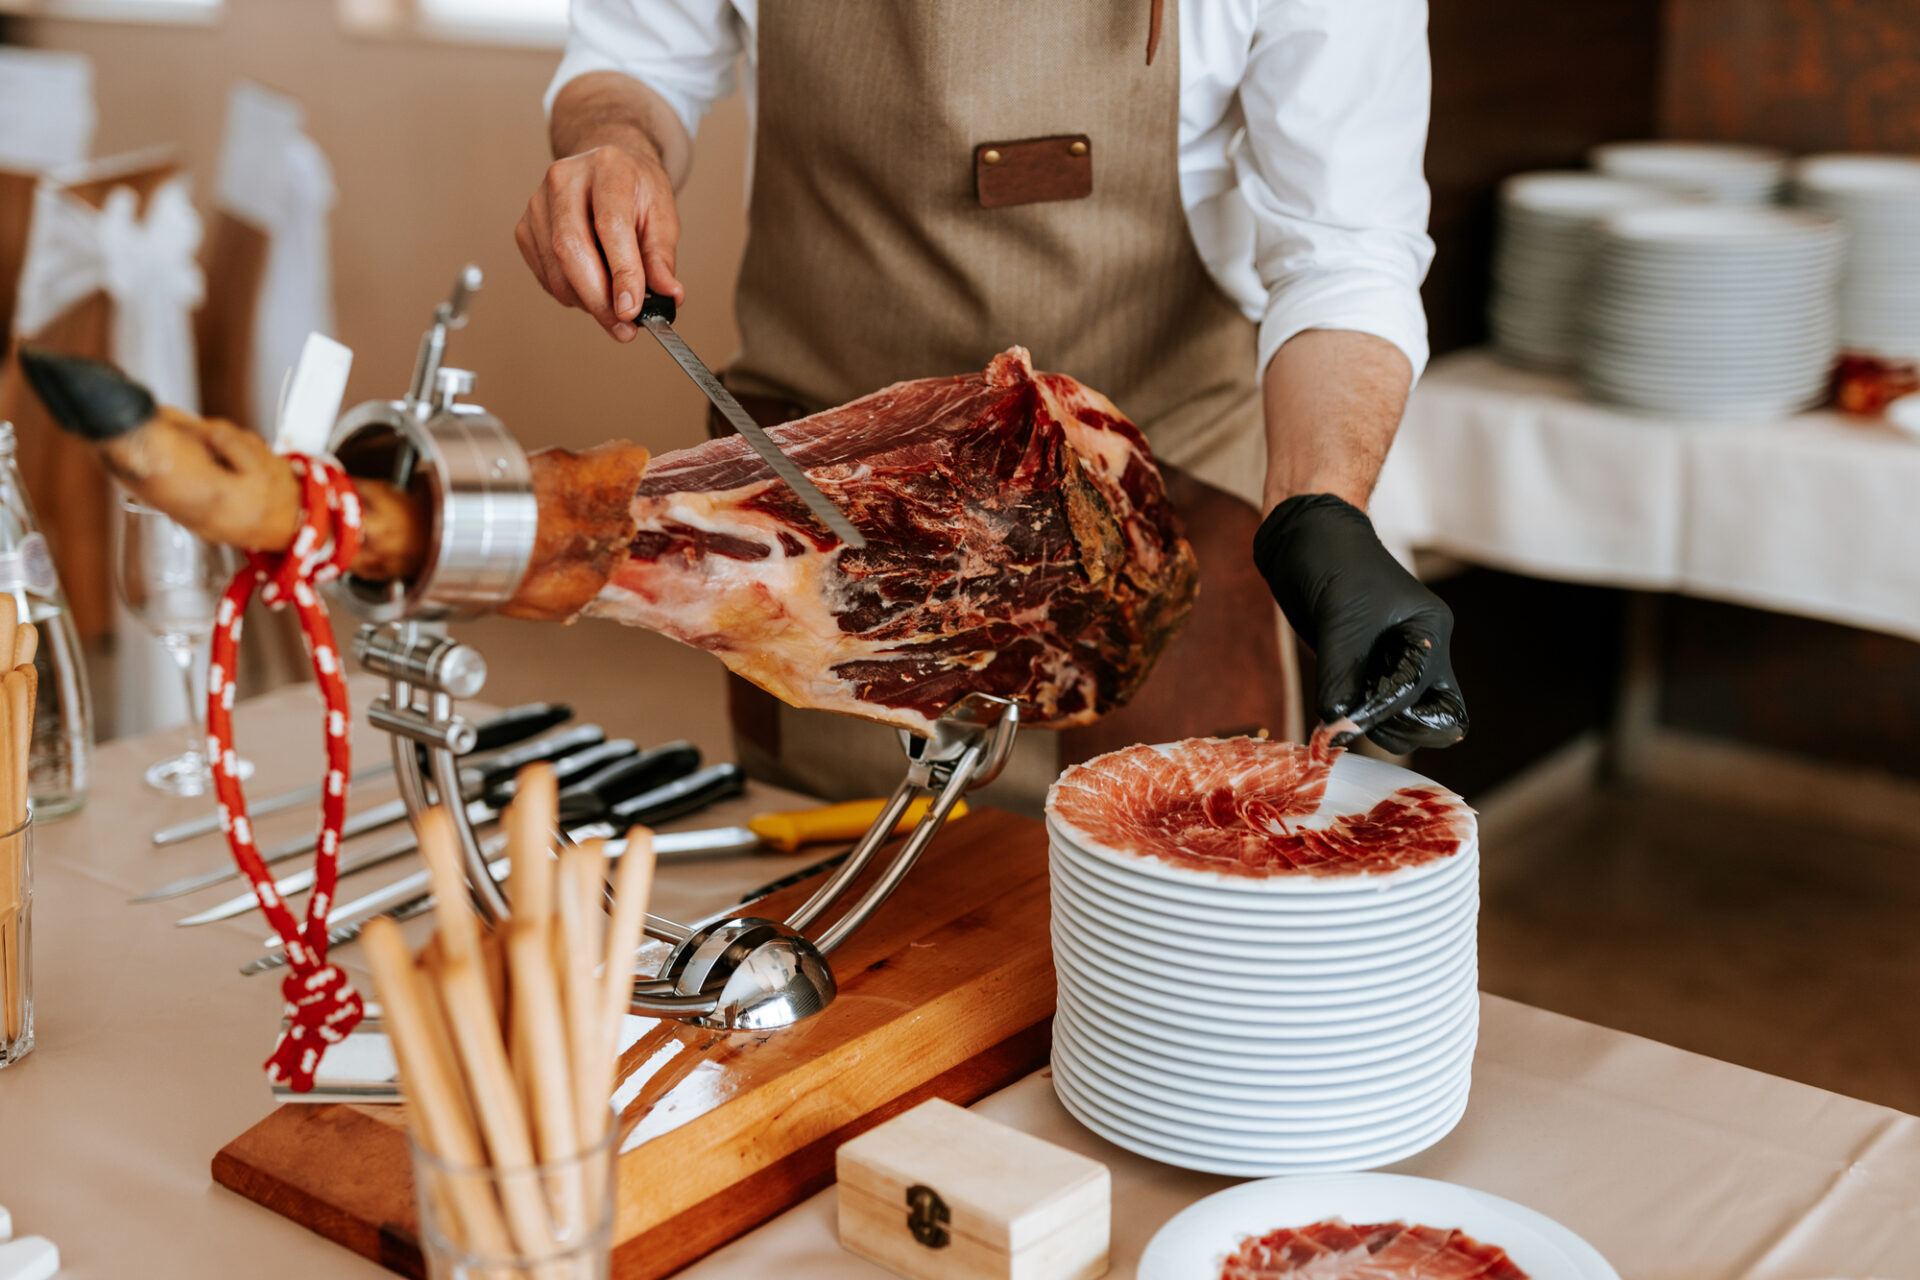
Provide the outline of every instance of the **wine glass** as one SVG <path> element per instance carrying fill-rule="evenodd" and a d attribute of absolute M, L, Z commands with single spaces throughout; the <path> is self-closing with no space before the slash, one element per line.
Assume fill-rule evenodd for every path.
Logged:
<path fill-rule="evenodd" d="M 180 755 L 151 764 L 144 774 L 147 785 L 174 796 L 195 796 L 207 793 L 212 787 L 202 703 L 196 693 L 193 670 L 197 646 L 209 636 L 233 566 L 226 550 L 205 543 L 163 514 L 126 498 L 121 503 L 116 578 L 121 597 L 132 614 L 161 641 L 180 671 L 188 709 L 189 745 Z"/>

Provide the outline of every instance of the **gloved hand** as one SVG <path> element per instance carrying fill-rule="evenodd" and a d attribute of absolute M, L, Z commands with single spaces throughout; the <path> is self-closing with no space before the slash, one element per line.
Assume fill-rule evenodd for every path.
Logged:
<path fill-rule="evenodd" d="M 1337 744 L 1363 733 L 1391 753 L 1451 745 L 1465 735 L 1469 719 L 1451 667 L 1449 644 L 1454 619 L 1448 606 L 1403 568 L 1381 544 L 1366 513 L 1330 493 L 1291 496 L 1270 513 L 1255 536 L 1254 559 L 1293 628 L 1317 655 L 1316 709 L 1324 724 L 1352 721 L 1355 731 L 1336 737 Z"/>

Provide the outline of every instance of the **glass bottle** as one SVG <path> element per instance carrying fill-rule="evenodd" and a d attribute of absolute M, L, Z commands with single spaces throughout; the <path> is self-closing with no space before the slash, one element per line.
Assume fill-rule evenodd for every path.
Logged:
<path fill-rule="evenodd" d="M 11 423 L 0 422 L 0 591 L 13 596 L 20 617 L 35 624 L 40 636 L 34 662 L 39 677 L 29 768 L 29 789 L 37 822 L 74 813 L 87 801 L 94 739 L 89 686 L 80 646 L 45 538 L 41 532 L 15 459 L 16 439 Z"/>

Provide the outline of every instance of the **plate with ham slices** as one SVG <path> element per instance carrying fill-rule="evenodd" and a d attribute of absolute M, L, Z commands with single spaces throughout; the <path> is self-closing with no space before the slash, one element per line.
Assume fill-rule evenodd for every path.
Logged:
<path fill-rule="evenodd" d="M 1372 1169 L 1411 1156 L 1445 1137 L 1468 1106 L 1478 1018 L 1477 966 L 1478 846 L 1473 813 L 1458 796 L 1404 769 L 1338 751 L 1323 737 L 1306 746 L 1235 737 L 1125 748 L 1066 770 L 1049 795 L 1052 937 L 1059 996 L 1053 1057 L 1055 1091 L 1064 1107 L 1094 1132 L 1131 1151 L 1181 1167 L 1246 1176 Z"/>
<path fill-rule="evenodd" d="M 1435 1180 L 1400 1175 L 1350 1174 L 1270 1179 L 1243 1184 L 1203 1199 L 1175 1216 L 1151 1240 L 1136 1271 L 1139 1280 L 1539 1280 L 1619 1280 L 1618 1274 L 1595 1248 L 1571 1230 L 1534 1209 L 1490 1193 Z"/>

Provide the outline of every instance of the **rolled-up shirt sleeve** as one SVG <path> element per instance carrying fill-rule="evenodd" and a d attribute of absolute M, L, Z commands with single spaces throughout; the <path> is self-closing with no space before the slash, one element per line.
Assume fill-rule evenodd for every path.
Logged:
<path fill-rule="evenodd" d="M 543 100 L 549 114 L 561 87 L 576 77 L 594 71 L 617 71 L 639 80 L 667 101 L 692 137 L 701 118 L 734 88 L 736 63 L 745 42 L 739 17 L 729 0 L 570 0 L 569 31 L 563 58 Z"/>
<path fill-rule="evenodd" d="M 1282 343 L 1311 328 L 1357 330 L 1390 341 L 1408 357 L 1417 379 L 1428 358 L 1427 327 L 1419 291 L 1434 251 L 1426 230 L 1431 202 L 1423 171 L 1431 87 L 1425 0 L 1270 0 L 1263 4 L 1239 93 L 1246 133 L 1234 157 L 1236 183 L 1254 218 L 1254 267 L 1267 296 L 1257 350 L 1262 372 Z"/>

